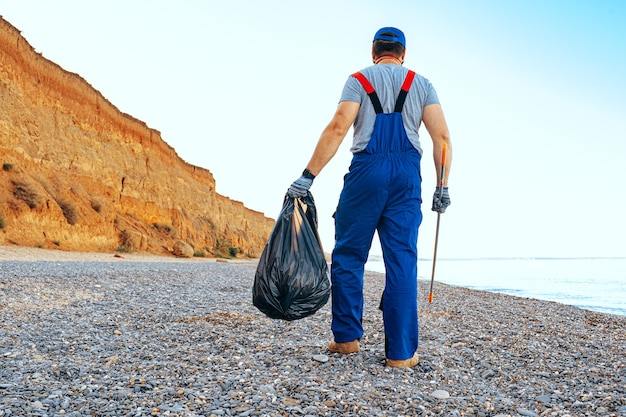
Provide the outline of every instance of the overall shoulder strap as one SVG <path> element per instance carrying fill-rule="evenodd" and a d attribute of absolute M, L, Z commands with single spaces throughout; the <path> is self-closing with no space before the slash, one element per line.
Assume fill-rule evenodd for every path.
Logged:
<path fill-rule="evenodd" d="M 413 70 L 409 70 L 402 85 L 401 90 L 397 98 L 394 110 L 394 112 L 402 112 L 403 106 L 408 92 L 411 87 L 413 80 L 416 74 Z"/>
<path fill-rule="evenodd" d="M 368 95 L 371 101 L 375 111 L 377 115 L 378 114 L 383 112 L 382 106 L 374 88 L 364 75 L 359 72 L 357 72 L 351 75 L 356 78 L 360 83 L 363 87 Z"/>

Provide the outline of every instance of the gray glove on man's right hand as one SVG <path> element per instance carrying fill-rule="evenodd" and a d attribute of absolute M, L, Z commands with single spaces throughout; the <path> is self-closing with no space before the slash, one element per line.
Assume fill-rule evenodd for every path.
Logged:
<path fill-rule="evenodd" d="M 433 196 L 432 211 L 440 213 L 444 213 L 446 209 L 451 203 L 448 190 L 448 187 L 445 187 L 437 186 Z"/>

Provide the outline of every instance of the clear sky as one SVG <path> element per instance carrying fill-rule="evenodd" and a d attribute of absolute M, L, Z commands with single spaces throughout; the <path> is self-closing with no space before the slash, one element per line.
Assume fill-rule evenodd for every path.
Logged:
<path fill-rule="evenodd" d="M 450 179 L 451 208 L 442 216 L 438 255 L 443 258 L 563 256 L 626 256 L 626 165 L 626 2 L 618 0 L 421 1 L 320 0 L 315 2 L 272 0 L 261 1 L 151 0 L 0 0 L 0 14 L 18 29 L 36 50 L 68 71 L 79 74 L 121 110 L 155 128 L 186 162 L 209 169 L 216 178 L 218 192 L 274 219 L 279 214 L 286 189 L 302 172 L 322 131 L 334 113 L 343 84 L 350 74 L 371 64 L 370 49 L 374 32 L 383 25 L 402 28 L 407 38 L 406 66 L 429 78 L 438 92 L 449 125 L 455 153 Z M 320 231 L 325 251 L 331 252 L 334 240 L 332 215 L 350 159 L 351 131 L 334 159 L 318 177 L 311 189 L 319 210 Z M 430 139 L 423 128 L 424 221 L 420 233 L 420 258 L 432 257 L 436 216 L 429 209 L 436 180 Z M 376 244 L 371 253 L 381 253 Z"/>

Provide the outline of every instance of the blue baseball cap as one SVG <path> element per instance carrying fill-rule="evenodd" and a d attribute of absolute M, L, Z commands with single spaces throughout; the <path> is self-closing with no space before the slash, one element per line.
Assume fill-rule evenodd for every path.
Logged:
<path fill-rule="evenodd" d="M 373 41 L 382 40 L 400 43 L 404 47 L 406 47 L 405 37 L 403 32 L 397 28 L 391 27 L 383 27 L 377 31 L 374 37 Z"/>

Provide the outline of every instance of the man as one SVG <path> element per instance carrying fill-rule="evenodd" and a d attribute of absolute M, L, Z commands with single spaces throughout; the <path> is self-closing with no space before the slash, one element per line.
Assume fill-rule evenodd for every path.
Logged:
<path fill-rule="evenodd" d="M 387 365 L 393 367 L 412 367 L 418 364 L 417 263 L 417 243 L 418 229 L 422 219 L 420 162 L 422 152 L 418 132 L 423 121 L 433 141 L 433 154 L 437 174 L 441 172 L 442 149 L 445 143 L 448 148 L 442 190 L 437 184 L 431 209 L 442 214 L 450 203 L 447 181 L 452 155 L 448 129 L 436 92 L 428 80 L 403 67 L 406 43 L 403 32 L 394 27 L 384 27 L 375 33 L 372 48 L 373 65 L 350 76 L 345 85 L 336 113 L 322 133 L 311 159 L 303 173 L 288 189 L 287 195 L 296 199 L 306 195 L 314 179 L 335 154 L 350 127 L 354 124 L 353 157 L 334 216 L 336 244 L 332 254 L 331 276 L 332 288 L 332 330 L 334 338 L 328 346 L 330 352 L 346 354 L 360 351 L 359 342 L 362 336 L 363 294 L 364 268 L 375 231 L 379 234 L 386 270 L 386 281 L 380 306 L 383 313 Z"/>

